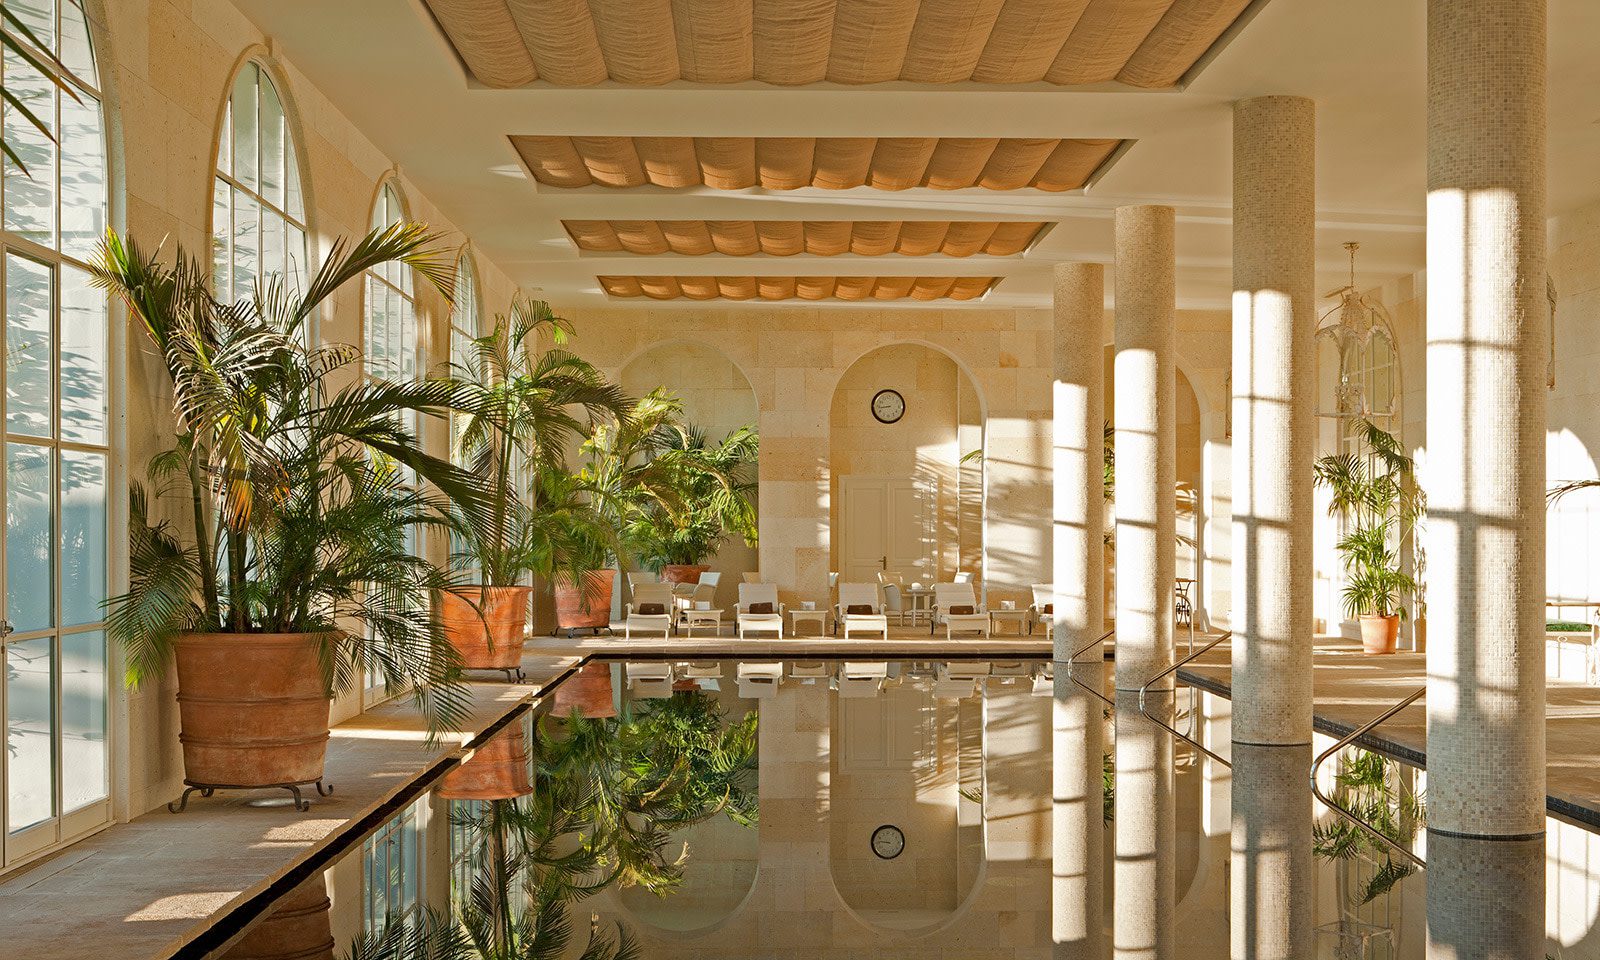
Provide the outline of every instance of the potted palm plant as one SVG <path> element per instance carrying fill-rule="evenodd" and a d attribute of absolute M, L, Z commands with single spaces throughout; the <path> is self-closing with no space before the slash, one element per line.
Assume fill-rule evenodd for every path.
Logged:
<path fill-rule="evenodd" d="M 1359 620 L 1364 651 L 1370 654 L 1393 653 L 1406 600 L 1416 596 L 1419 586 L 1415 578 L 1402 569 L 1400 544 L 1414 543 L 1426 504 L 1415 478 L 1413 464 L 1393 435 L 1363 418 L 1354 425 L 1363 450 L 1320 457 L 1314 467 L 1316 484 L 1330 489 L 1329 514 L 1346 524 L 1337 546 L 1347 575 L 1342 597 L 1346 615 Z"/>
<path fill-rule="evenodd" d="M 705 563 L 730 539 L 738 535 L 753 547 L 757 543 L 756 482 L 755 467 L 759 454 L 759 438 L 754 426 L 738 427 L 719 442 L 710 441 L 704 432 L 675 418 L 661 425 L 652 438 L 649 454 L 656 469 L 671 478 L 670 496 L 654 498 L 631 512 L 624 536 L 645 568 L 660 573 L 668 583 L 693 583 L 710 567 Z"/>
<path fill-rule="evenodd" d="M 371 233 L 353 247 L 338 242 L 302 293 L 288 289 L 281 278 L 263 281 L 252 298 L 225 305 L 214 298 L 204 266 L 179 252 L 169 266 L 113 234 L 105 241 L 96 268 L 97 281 L 121 298 L 165 364 L 176 422 L 172 448 L 152 461 L 150 477 L 184 506 L 185 528 L 154 517 L 143 487 L 133 487 L 129 590 L 108 601 L 108 632 L 128 650 L 131 685 L 162 676 L 176 663 L 187 798 L 192 790 L 281 786 L 291 790 L 302 810 L 299 785 L 322 784 L 331 698 L 373 676 L 410 693 L 435 732 L 458 723 L 468 708 L 455 657 L 427 600 L 448 583 L 440 572 L 414 554 L 410 534 L 440 520 L 444 496 L 469 513 L 481 511 L 482 497 L 469 474 L 425 453 L 405 422 L 416 416 L 441 416 L 461 399 L 459 386 L 449 381 L 378 382 L 343 373 L 360 355 L 344 345 L 307 346 L 302 327 L 331 294 L 367 270 L 388 262 L 406 263 L 449 293 L 449 272 L 423 226 L 402 224 Z"/>
<path fill-rule="evenodd" d="M 531 575 L 556 576 L 570 581 L 583 578 L 594 541 L 604 542 L 603 522 L 585 507 L 566 478 L 565 452 L 575 439 L 588 434 L 599 416 L 621 416 L 628 405 L 621 391 L 584 360 L 561 348 L 572 328 L 542 301 L 519 298 L 488 334 L 471 341 L 465 362 L 451 369 L 454 377 L 478 391 L 474 412 L 458 421 L 457 456 L 487 489 L 489 506 L 480 523 L 462 511 L 452 515 L 459 548 L 453 560 L 477 574 L 478 583 L 440 594 L 441 616 L 464 668 L 520 671 Z M 540 349 L 546 337 L 555 346 Z"/>

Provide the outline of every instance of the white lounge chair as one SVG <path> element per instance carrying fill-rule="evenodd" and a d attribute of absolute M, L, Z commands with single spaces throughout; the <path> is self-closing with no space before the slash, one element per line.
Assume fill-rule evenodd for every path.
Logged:
<path fill-rule="evenodd" d="M 951 661 L 944 665 L 940 673 L 941 679 L 964 680 L 982 680 L 990 676 L 992 672 L 992 664 L 984 661 Z"/>
<path fill-rule="evenodd" d="M 646 635 L 657 634 L 665 640 L 671 630 L 674 617 L 671 584 L 658 583 L 640 583 L 634 589 L 632 599 L 625 609 L 624 639 L 633 639 L 635 632 Z"/>
<path fill-rule="evenodd" d="M 784 626 L 784 606 L 778 600 L 777 585 L 773 583 L 740 583 L 739 588 L 739 600 L 736 619 L 736 636 L 745 637 L 750 631 L 773 634 L 777 639 L 782 639 Z M 755 606 L 762 606 L 761 613 L 754 610 Z"/>
<path fill-rule="evenodd" d="M 1054 589 L 1053 584 L 1032 584 L 1033 601 L 1029 609 L 1028 634 L 1032 634 L 1036 626 L 1043 624 L 1047 640 L 1052 637 L 1054 624 L 1053 609 Z"/>
<path fill-rule="evenodd" d="M 1032 678 L 1032 695 L 1036 697 L 1048 697 L 1053 696 L 1054 688 L 1053 667 L 1051 663 L 1047 661 L 1039 665 Z"/>
<path fill-rule="evenodd" d="M 672 696 L 673 672 L 671 664 L 652 662 L 626 662 L 625 673 L 630 691 L 635 699 L 663 699 Z"/>
<path fill-rule="evenodd" d="M 767 698 L 773 696 L 782 681 L 783 667 L 782 663 L 774 662 L 746 663 L 740 662 L 737 667 L 738 691 L 740 696 L 749 699 Z"/>
<path fill-rule="evenodd" d="M 841 697 L 869 697 L 877 695 L 881 690 L 888 676 L 889 663 L 883 661 L 873 662 L 856 662 L 846 661 L 841 666 L 839 672 L 839 693 Z"/>
<path fill-rule="evenodd" d="M 975 632 L 982 636 L 988 635 L 990 619 L 986 611 L 977 603 L 972 583 L 939 583 L 934 586 L 934 613 L 930 633 L 935 632 L 938 625 L 943 624 L 947 629 L 947 638 L 953 639 L 956 632 Z"/>
<path fill-rule="evenodd" d="M 830 676 L 828 664 L 822 661 L 795 661 L 790 664 L 789 671 L 789 678 L 798 679 L 812 680 L 826 678 Z"/>
<path fill-rule="evenodd" d="M 681 629 L 687 625 L 689 612 L 697 608 L 697 604 L 706 603 L 705 609 L 715 609 L 715 593 L 721 577 L 720 572 L 708 571 L 701 574 L 697 583 L 688 591 L 674 590 L 676 618 L 675 626 Z"/>
<path fill-rule="evenodd" d="M 718 661 L 698 661 L 689 663 L 683 667 L 683 674 L 687 679 L 704 680 L 721 678 L 723 674 L 722 662 Z"/>
<path fill-rule="evenodd" d="M 877 633 L 888 639 L 887 617 L 883 612 L 878 585 L 869 583 L 839 583 L 839 601 L 835 608 L 835 623 L 842 628 L 844 638 L 849 639 L 852 633 Z M 862 609 L 871 611 L 863 614 Z M 849 612 L 855 607 L 857 612 Z"/>

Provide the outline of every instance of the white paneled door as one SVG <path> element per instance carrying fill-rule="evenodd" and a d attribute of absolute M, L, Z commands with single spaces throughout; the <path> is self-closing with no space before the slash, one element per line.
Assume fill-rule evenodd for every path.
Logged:
<path fill-rule="evenodd" d="M 937 572 L 938 532 L 935 525 L 937 490 L 932 484 L 912 479 L 845 476 L 840 479 L 839 542 L 840 572 L 842 582 L 877 582 L 878 572 L 900 573 L 908 582 L 934 580 Z"/>

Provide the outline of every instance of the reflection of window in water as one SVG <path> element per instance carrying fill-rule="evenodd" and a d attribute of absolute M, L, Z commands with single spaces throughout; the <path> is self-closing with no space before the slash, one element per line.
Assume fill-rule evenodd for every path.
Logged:
<path fill-rule="evenodd" d="M 363 849 L 363 902 L 365 906 L 365 929 L 370 933 L 380 932 L 388 922 L 412 924 L 420 911 L 422 903 L 422 874 L 420 809 L 425 800 L 417 800 L 366 840 Z"/>

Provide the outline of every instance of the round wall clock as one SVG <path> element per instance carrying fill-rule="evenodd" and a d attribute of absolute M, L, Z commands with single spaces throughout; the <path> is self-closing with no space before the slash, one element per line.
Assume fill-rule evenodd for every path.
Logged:
<path fill-rule="evenodd" d="M 892 389 L 883 389 L 876 393 L 871 402 L 871 409 L 874 416 L 880 423 L 891 424 L 897 422 L 902 418 L 905 412 L 905 401 L 900 393 Z"/>
<path fill-rule="evenodd" d="M 903 832 L 896 826 L 887 824 L 877 828 L 873 833 L 871 839 L 872 852 L 881 859 L 890 860 L 897 858 L 903 851 L 905 847 L 905 838 Z"/>

